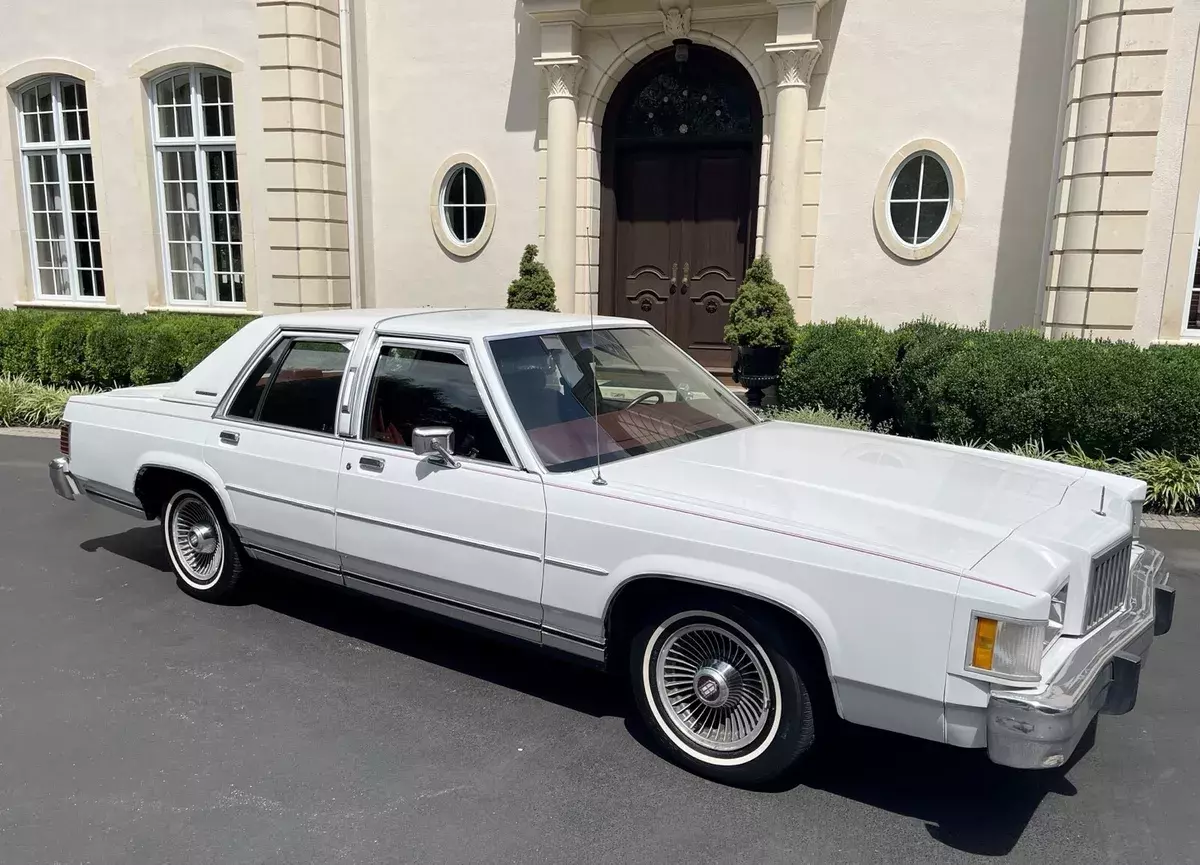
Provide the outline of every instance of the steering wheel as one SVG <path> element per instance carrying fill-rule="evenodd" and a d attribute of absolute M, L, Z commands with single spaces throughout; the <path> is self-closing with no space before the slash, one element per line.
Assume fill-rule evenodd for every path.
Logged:
<path fill-rule="evenodd" d="M 628 410 L 648 400 L 653 397 L 657 398 L 653 404 L 657 405 L 663 403 L 665 399 L 664 395 L 658 391 L 647 391 L 633 400 L 624 410 Z"/>

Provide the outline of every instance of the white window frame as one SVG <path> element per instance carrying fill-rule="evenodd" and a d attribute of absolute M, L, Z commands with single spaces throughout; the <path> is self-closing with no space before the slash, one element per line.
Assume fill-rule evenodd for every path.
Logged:
<path fill-rule="evenodd" d="M 1194 296 L 1200 293 L 1200 286 L 1196 286 L 1196 269 L 1200 255 L 1200 202 L 1197 207 L 1196 228 L 1193 238 L 1189 260 L 1189 268 L 1186 275 L 1186 287 L 1182 315 L 1181 336 L 1190 341 L 1200 340 L 1200 327 L 1194 328 L 1189 326 L 1189 315 Z"/>
<path fill-rule="evenodd" d="M 949 167 L 942 158 L 932 151 L 923 150 L 915 153 L 903 160 L 893 175 L 887 191 L 887 216 L 888 226 L 896 240 L 900 243 L 915 250 L 934 244 L 945 229 L 951 213 L 954 196 L 954 179 Z M 941 222 L 925 241 L 917 242 L 900 234 L 894 224 L 892 217 L 892 204 L 916 204 L 913 231 L 913 239 L 919 231 L 921 208 L 924 203 L 946 205 Z M 928 159 L 932 159 L 938 163 L 945 175 L 948 187 L 948 196 L 935 198 L 923 196 L 926 164 Z M 901 172 L 916 159 L 921 159 L 916 198 L 894 198 L 894 186 Z"/>
<path fill-rule="evenodd" d="M 242 231 L 242 300 L 223 301 L 218 299 L 213 241 L 212 206 L 207 154 L 216 151 L 233 153 L 236 164 L 236 117 L 233 135 L 209 136 L 204 134 L 201 82 L 202 74 L 216 74 L 229 80 L 232 94 L 232 76 L 227 70 L 201 65 L 171 67 L 149 81 L 149 89 L 157 200 L 163 260 L 162 274 L 166 304 L 173 307 L 206 309 L 212 307 L 241 309 L 247 307 L 246 252 L 245 225 L 241 193 L 242 174 L 239 167 L 237 180 L 239 203 L 238 216 Z M 165 153 L 192 153 L 195 159 L 205 296 L 203 300 L 190 299 L 182 300 L 175 297 L 172 276 L 170 238 L 166 204 L 164 173 L 164 157 Z M 158 84 L 183 74 L 189 75 L 192 136 L 162 136 L 158 97 Z"/>
<path fill-rule="evenodd" d="M 430 210 L 432 227 L 437 241 L 447 253 L 459 260 L 467 260 L 479 253 L 487 244 L 494 228 L 497 205 L 496 189 L 490 174 L 483 162 L 472 154 L 459 152 L 444 161 L 435 174 L 430 193 Z M 483 212 L 484 220 L 479 234 L 469 242 L 463 243 L 451 232 L 445 211 L 445 195 L 451 181 L 457 170 L 463 166 L 475 172 L 483 186 L 484 196 Z"/>
<path fill-rule="evenodd" d="M 471 246 L 483 233 L 487 210 L 487 191 L 482 178 L 472 166 L 466 163 L 458 163 L 446 175 L 440 195 L 440 203 L 444 229 L 455 245 L 465 248 Z M 464 233 L 469 231 L 468 215 L 470 211 L 477 210 L 481 213 L 480 228 L 474 237 L 461 238 L 455 233 L 449 217 L 451 209 L 457 209 L 462 211 Z M 474 174 L 483 191 L 484 199 L 480 204 L 467 202 L 467 172 Z M 447 200 L 456 178 L 461 180 L 463 199 L 463 204 L 452 204 Z"/>
<path fill-rule="evenodd" d="M 911 141 L 899 149 L 885 165 L 877 183 L 874 201 L 874 220 L 876 237 L 886 252 L 900 261 L 920 262 L 932 258 L 949 244 L 962 221 L 967 190 L 966 178 L 962 165 L 953 150 L 945 143 L 935 139 L 924 138 Z M 919 155 L 933 156 L 940 164 L 949 179 L 949 202 L 946 214 L 937 231 L 921 244 L 905 241 L 896 231 L 891 219 L 891 207 L 894 185 L 900 171 L 912 158 Z M 936 200 L 932 198 L 921 198 L 922 202 Z"/>
<path fill-rule="evenodd" d="M 99 221 L 99 196 L 96 190 L 96 168 L 90 136 L 91 126 L 91 103 L 84 109 L 88 117 L 89 136 L 85 139 L 67 141 L 62 104 L 62 88 L 64 84 L 78 86 L 88 93 L 85 81 L 64 74 L 37 77 L 14 91 L 23 200 L 27 218 L 29 263 L 34 296 L 38 301 L 69 303 L 77 302 L 103 304 L 107 303 L 107 285 L 101 294 L 85 295 L 81 293 L 73 210 L 71 202 L 67 159 L 69 155 L 85 154 L 92 156 L 93 186 L 97 200 L 97 225 Z M 37 237 L 28 157 L 35 154 L 42 155 L 53 154 L 57 165 L 66 252 L 65 266 L 70 294 L 48 294 L 43 291 L 37 255 Z M 23 105 L 23 95 L 47 83 L 51 86 L 53 142 L 28 142 Z M 103 259 L 99 268 L 88 268 L 103 275 Z"/>

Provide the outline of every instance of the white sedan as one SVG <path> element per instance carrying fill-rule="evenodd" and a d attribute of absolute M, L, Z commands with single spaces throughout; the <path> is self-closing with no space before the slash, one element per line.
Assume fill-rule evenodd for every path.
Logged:
<path fill-rule="evenodd" d="M 1146 649 L 1171 626 L 1174 598 L 1159 553 L 1137 542 L 1145 485 L 1130 479 L 1002 454 L 872 434 L 763 421 L 659 332 L 639 321 L 514 311 L 412 309 L 329 312 L 263 318 L 249 324 L 179 382 L 72 398 L 66 410 L 61 456 L 49 467 L 55 491 L 69 499 L 81 495 L 146 519 L 160 519 L 180 588 L 199 599 L 223 600 L 241 587 L 252 559 L 263 561 L 572 654 L 628 676 L 641 714 L 665 752 L 697 773 L 739 785 L 765 782 L 795 768 L 841 719 L 988 753 L 998 763 L 1027 769 L 1064 764 L 1097 714 L 1131 710 Z"/>

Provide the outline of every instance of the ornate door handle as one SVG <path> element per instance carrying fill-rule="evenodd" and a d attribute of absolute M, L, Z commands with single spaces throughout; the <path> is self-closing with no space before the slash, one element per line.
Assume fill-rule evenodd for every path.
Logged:
<path fill-rule="evenodd" d="M 677 286 L 678 274 L 678 262 L 674 262 L 672 265 L 672 273 L 670 285 L 670 293 L 675 294 Z"/>
<path fill-rule="evenodd" d="M 687 295 L 689 283 L 689 277 L 690 263 L 685 261 L 681 293 Z"/>

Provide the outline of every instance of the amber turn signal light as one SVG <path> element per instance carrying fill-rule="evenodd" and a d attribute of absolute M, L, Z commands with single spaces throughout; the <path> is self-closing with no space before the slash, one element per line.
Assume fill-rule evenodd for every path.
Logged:
<path fill-rule="evenodd" d="M 981 618 L 976 619 L 975 634 L 972 655 L 972 666 L 978 669 L 991 670 L 993 666 L 993 661 L 998 625 L 997 619 Z"/>

